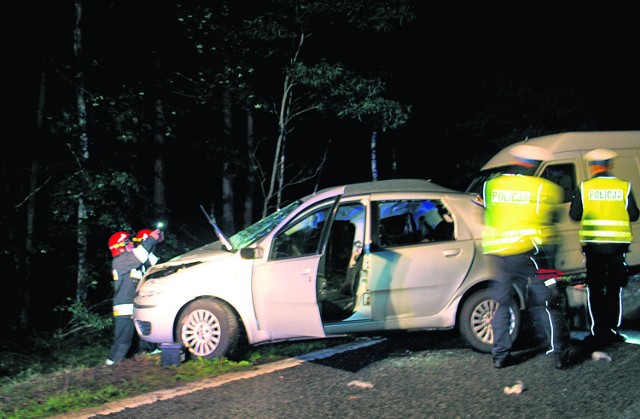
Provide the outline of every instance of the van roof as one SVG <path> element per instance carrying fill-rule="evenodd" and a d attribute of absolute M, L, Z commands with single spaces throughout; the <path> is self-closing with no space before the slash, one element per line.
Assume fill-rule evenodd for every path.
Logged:
<path fill-rule="evenodd" d="M 640 148 L 640 131 L 599 131 L 595 132 L 568 132 L 532 138 L 514 143 L 504 148 L 493 157 L 483 166 L 482 170 L 504 165 L 513 160 L 513 158 L 510 154 L 510 149 L 520 144 L 528 144 L 543 147 L 552 153 L 583 150 L 589 150 L 597 148 L 619 149 L 628 148 Z"/>

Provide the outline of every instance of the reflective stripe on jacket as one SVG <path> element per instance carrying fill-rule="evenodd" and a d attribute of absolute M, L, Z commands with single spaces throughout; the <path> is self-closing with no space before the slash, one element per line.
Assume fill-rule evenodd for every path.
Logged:
<path fill-rule="evenodd" d="M 116 316 L 129 316 L 133 315 L 133 305 L 134 304 L 131 303 L 127 304 L 122 304 L 114 305 L 113 308 L 113 315 Z"/>
<path fill-rule="evenodd" d="M 600 176 L 581 183 L 580 189 L 583 206 L 583 212 L 579 234 L 580 243 L 629 243 L 633 240 L 631 227 L 627 210 L 628 199 L 631 189 L 631 184 L 618 178 Z"/>
<path fill-rule="evenodd" d="M 546 179 L 530 176 L 504 174 L 486 182 L 484 186 L 484 201 L 485 209 L 483 237 L 482 243 L 484 253 L 503 256 L 523 253 L 532 249 L 536 246 L 546 244 L 552 244 L 555 240 L 555 232 L 554 223 L 558 205 L 561 201 L 563 193 L 562 189 L 554 183 Z"/>

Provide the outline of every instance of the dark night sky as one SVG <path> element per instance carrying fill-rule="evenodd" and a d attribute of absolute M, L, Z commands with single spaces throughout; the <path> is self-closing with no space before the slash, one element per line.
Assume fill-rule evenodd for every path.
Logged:
<path fill-rule="evenodd" d="M 464 167 L 466 159 L 478 156 L 487 150 L 489 140 L 525 130 L 583 130 L 589 123 L 597 130 L 640 129 L 640 67 L 637 61 L 637 26 L 622 9 L 608 17 L 606 11 L 578 19 L 573 13 L 539 10 L 513 14 L 503 10 L 499 13 L 489 10 L 459 10 L 453 6 L 437 10 L 419 1 L 418 20 L 392 41 L 366 48 L 355 47 L 347 42 L 336 42 L 335 49 L 342 47 L 354 62 L 374 59 L 390 72 L 389 89 L 401 102 L 413 104 L 412 117 L 407 127 L 397 132 L 380 135 L 380 169 L 384 176 L 389 176 L 390 159 L 393 152 L 398 163 L 398 176 L 430 178 L 447 186 L 457 186 L 450 180 Z M 38 51 L 33 48 L 34 44 L 44 45 L 51 51 L 70 55 L 72 0 L 59 4 L 45 3 L 38 9 L 21 10 L 15 23 L 20 27 L 11 43 L 19 57 L 13 60 L 17 74 L 11 87 L 19 89 L 22 106 L 16 108 L 22 117 L 12 119 L 15 123 L 32 124 L 38 80 Z M 330 161 L 322 175 L 322 186 L 370 179 L 369 131 L 363 128 L 343 129 L 331 133 Z M 123 60 L 132 59 L 142 44 L 108 38 L 99 40 L 113 55 L 116 50 Z M 145 28 L 144 22 L 155 18 L 152 2 L 143 3 L 143 7 L 134 11 L 119 23 L 124 28 L 139 20 Z M 108 10 L 127 10 L 128 3 L 115 0 L 103 2 Z M 518 102 L 507 102 L 505 91 L 518 92 Z M 296 139 L 301 152 L 308 151 L 309 145 L 305 139 Z M 86 6 L 86 19 L 96 18 Z M 105 14 L 103 24 L 115 24 Z M 179 39 L 164 39 L 179 46 Z M 291 145 L 290 152 L 296 154 L 296 145 Z M 14 132 L 22 132 L 25 126 L 19 126 Z"/>

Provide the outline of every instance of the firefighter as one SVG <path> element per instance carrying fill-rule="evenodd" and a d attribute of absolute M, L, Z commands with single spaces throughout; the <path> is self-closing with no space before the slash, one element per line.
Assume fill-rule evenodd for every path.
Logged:
<path fill-rule="evenodd" d="M 145 341 L 135 334 L 134 335 L 134 340 L 136 341 L 137 353 L 160 354 L 161 350 L 157 344 Z M 136 246 L 140 245 L 150 236 L 153 231 L 149 229 L 143 229 L 138 231 L 136 235 L 132 239 Z M 149 267 L 154 266 L 158 262 L 159 258 L 152 252 L 150 252 L 147 261 L 141 264 L 140 269 L 143 275 Z"/>
<path fill-rule="evenodd" d="M 628 283 L 628 274 L 625 256 L 633 239 L 631 226 L 631 222 L 638 220 L 639 212 L 632 188 L 631 183 L 613 176 L 610 172 L 613 166 L 613 160 L 617 153 L 607 149 L 594 149 L 584 155 L 592 178 L 581 183 L 575 192 L 569 210 L 570 219 L 580 222 L 579 238 L 585 258 L 588 304 L 591 321 L 590 335 L 585 338 L 586 342 L 595 349 L 604 347 L 612 343 L 625 341 L 625 337 L 618 332 L 622 317 L 622 290 Z"/>
<path fill-rule="evenodd" d="M 152 234 L 152 230 L 148 229 L 143 229 L 138 231 L 136 235 L 131 240 L 137 245 L 141 244 L 145 240 Z M 154 253 L 150 252 L 148 258 L 146 262 L 142 264 L 142 268 L 141 269 L 143 273 L 151 266 L 155 265 L 159 259 Z"/>
<path fill-rule="evenodd" d="M 135 329 L 132 317 L 133 313 L 133 300 L 135 296 L 137 284 L 142 276 L 141 265 L 147 262 L 152 251 L 156 244 L 165 240 L 162 231 L 158 229 L 151 232 L 145 241 L 136 247 L 129 233 L 122 231 L 113 234 L 107 242 L 112 255 L 112 271 L 114 282 L 113 310 L 115 325 L 115 335 L 106 364 L 111 365 L 127 357 L 132 345 L 135 333 Z"/>
<path fill-rule="evenodd" d="M 522 144 L 512 148 L 511 153 L 515 160 L 512 171 L 486 181 L 483 190 L 483 200 L 485 209 L 482 245 L 484 251 L 496 265 L 496 277 L 489 287 L 490 296 L 499 303 L 492 319 L 493 338 L 492 353 L 495 368 L 502 368 L 519 362 L 511 354 L 510 316 L 509 309 L 514 300 L 514 284 L 523 290 L 536 325 L 543 330 L 550 346 L 546 353 L 555 355 L 555 368 L 565 368 L 569 362 L 569 329 L 564 316 L 563 306 L 555 284 L 556 278 L 539 277 L 538 271 L 553 269 L 553 252 L 556 237 L 554 225 L 557 220 L 558 205 L 562 202 L 562 188 L 549 180 L 532 176 L 541 162 L 550 158 L 547 150 L 532 145 Z"/>

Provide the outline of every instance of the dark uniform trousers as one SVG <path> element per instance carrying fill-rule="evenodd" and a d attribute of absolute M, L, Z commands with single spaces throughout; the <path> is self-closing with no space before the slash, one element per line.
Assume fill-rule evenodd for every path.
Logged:
<path fill-rule="evenodd" d="M 539 266 L 539 262 L 544 262 L 546 258 L 541 258 L 532 251 L 525 253 L 507 256 L 492 256 L 497 264 L 497 274 L 496 281 L 492 282 L 489 291 L 491 297 L 499 303 L 497 310 L 492 320 L 492 324 L 494 343 L 492 347 L 492 355 L 495 360 L 502 360 L 508 355 L 512 346 L 511 336 L 509 332 L 510 318 L 509 306 L 514 300 L 514 283 L 525 292 L 526 303 L 537 329 L 543 332 L 550 346 L 547 352 L 560 356 L 569 348 L 570 333 L 564 314 L 562 295 L 559 291 L 557 285 L 546 286 L 544 281 L 536 278 L 536 270 L 549 267 L 547 265 Z"/>
<path fill-rule="evenodd" d="M 132 341 L 136 332 L 133 320 L 131 316 L 132 315 L 114 316 L 115 326 L 115 333 L 114 340 L 111 347 L 109 355 L 109 359 L 116 362 L 126 358 L 130 350 Z"/>
<path fill-rule="evenodd" d="M 621 288 L 626 286 L 628 282 L 627 269 L 624 254 L 610 254 L 596 253 L 585 251 L 587 273 L 586 282 L 588 289 L 588 296 L 589 310 L 592 323 L 592 334 L 597 338 L 605 339 L 613 333 L 617 333 L 617 329 L 620 323 L 622 311 Z"/>

